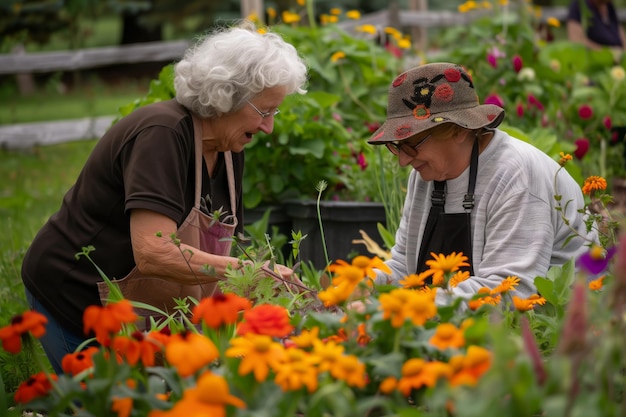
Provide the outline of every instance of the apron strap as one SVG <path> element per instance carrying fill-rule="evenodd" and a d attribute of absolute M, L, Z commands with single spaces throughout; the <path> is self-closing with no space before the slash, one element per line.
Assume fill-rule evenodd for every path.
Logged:
<path fill-rule="evenodd" d="M 476 138 L 472 150 L 470 165 L 468 188 L 467 193 L 464 198 L 463 206 L 467 213 L 471 212 L 474 206 L 475 202 L 474 192 L 475 190 L 476 181 L 478 165 L 479 147 L 479 142 Z"/>
<path fill-rule="evenodd" d="M 202 184 L 202 123 L 200 118 L 194 114 L 192 114 L 194 133 L 195 164 L 195 192 L 194 207 L 200 211 L 201 188 Z"/>

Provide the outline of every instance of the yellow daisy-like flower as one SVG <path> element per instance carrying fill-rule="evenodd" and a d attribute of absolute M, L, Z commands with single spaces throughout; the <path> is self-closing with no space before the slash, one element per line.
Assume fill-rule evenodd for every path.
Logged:
<path fill-rule="evenodd" d="M 547 25 L 553 27 L 557 28 L 561 26 L 561 25 L 560 21 L 556 18 L 554 17 L 548 17 L 546 21 Z"/>
<path fill-rule="evenodd" d="M 395 28 L 393 27 L 385 27 L 384 30 L 385 33 L 389 35 L 395 39 L 399 39 L 402 37 L 402 33 Z"/>
<path fill-rule="evenodd" d="M 450 348 L 459 348 L 465 345 L 464 331 L 458 328 L 454 325 L 450 323 L 440 323 L 437 327 L 432 337 L 430 338 L 429 343 L 441 350 L 444 350 Z"/>
<path fill-rule="evenodd" d="M 397 289 L 387 293 L 381 294 L 379 298 L 380 305 L 379 309 L 383 311 L 383 319 L 390 320 L 393 327 L 398 328 L 402 326 L 406 319 L 404 312 L 404 305 L 410 296 L 411 290 L 401 289 Z"/>
<path fill-rule="evenodd" d="M 400 39 L 397 42 L 398 47 L 406 50 L 411 48 L 411 41 L 409 37 L 404 37 Z"/>
<path fill-rule="evenodd" d="M 282 19 L 285 24 L 290 24 L 300 22 L 301 18 L 299 14 L 288 11 L 283 11 L 282 15 Z"/>
<path fill-rule="evenodd" d="M 377 34 L 377 30 L 375 26 L 371 24 L 367 24 L 365 25 L 361 25 L 356 27 L 355 30 L 358 32 L 369 33 L 367 34 L 375 35 Z"/>
<path fill-rule="evenodd" d="M 322 372 L 330 370 L 337 362 L 343 355 L 345 349 L 343 345 L 339 345 L 333 341 L 322 342 L 321 340 L 314 341 L 314 346 L 313 353 L 318 356 L 320 360 L 319 365 L 319 371 Z"/>
<path fill-rule="evenodd" d="M 597 176 L 589 176 L 585 181 L 583 185 L 582 190 L 583 194 L 591 196 L 593 192 L 606 190 L 607 186 L 607 182 L 603 177 Z"/>
<path fill-rule="evenodd" d="M 270 369 L 276 369 L 280 364 L 285 355 L 285 349 L 280 343 L 274 342 L 270 336 L 248 333 L 241 337 L 231 339 L 230 343 L 231 347 L 226 350 L 225 355 L 232 358 L 242 358 L 238 369 L 239 375 L 246 375 L 253 371 L 256 382 L 261 382 L 265 381 Z"/>
<path fill-rule="evenodd" d="M 535 305 L 532 300 L 527 299 L 523 299 L 517 296 L 513 296 L 512 298 L 514 307 L 515 307 L 517 311 L 524 312 L 533 309 L 534 305 Z"/>
<path fill-rule="evenodd" d="M 603 276 L 591 281 L 588 283 L 588 287 L 590 290 L 597 291 L 603 288 L 603 282 L 606 277 L 607 276 Z"/>
<path fill-rule="evenodd" d="M 317 363 L 320 361 L 318 357 L 296 348 L 286 349 L 286 358 L 276 370 L 275 383 L 279 385 L 284 392 L 298 390 L 304 387 L 311 393 L 317 389 L 318 385 L 318 372 Z"/>
<path fill-rule="evenodd" d="M 486 287 L 481 287 L 476 293 L 476 295 L 481 297 L 468 301 L 468 307 L 472 310 L 476 310 L 482 306 L 486 304 L 491 305 L 496 305 L 500 303 L 501 299 L 501 295 L 493 296 L 490 289 Z"/>
<path fill-rule="evenodd" d="M 437 314 L 437 308 L 434 300 L 429 293 L 416 292 L 412 292 L 412 294 L 409 298 L 404 308 L 404 313 L 405 317 L 410 318 L 413 324 L 417 326 L 421 326 L 429 319 L 433 317 Z"/>
<path fill-rule="evenodd" d="M 272 7 L 268 7 L 266 10 L 267 16 L 273 19 L 276 18 L 277 14 L 276 9 Z"/>
<path fill-rule="evenodd" d="M 572 160 L 572 156 L 569 154 L 565 154 L 564 152 L 560 152 L 560 156 L 559 165 L 564 167 L 567 162 Z"/>
<path fill-rule="evenodd" d="M 619 82 L 623 81 L 626 76 L 626 72 L 624 68 L 620 66 L 613 66 L 610 71 L 611 76 L 614 80 Z"/>
<path fill-rule="evenodd" d="M 338 380 L 344 380 L 349 386 L 362 388 L 367 384 L 365 364 L 359 361 L 358 357 L 351 355 L 347 355 L 345 356 L 341 356 L 330 370 L 331 375 Z"/>
<path fill-rule="evenodd" d="M 334 53 L 333 53 L 330 58 L 331 62 L 335 63 L 340 60 L 346 57 L 346 54 L 342 51 L 338 51 Z"/>
<path fill-rule="evenodd" d="M 425 286 L 427 278 L 432 275 L 432 271 L 426 271 L 419 274 L 411 274 L 405 277 L 405 279 L 399 281 L 403 288 L 409 289 L 414 288 L 420 288 Z"/>
<path fill-rule="evenodd" d="M 438 285 L 444 282 L 444 274 L 458 271 L 461 267 L 470 266 L 467 262 L 468 257 L 463 255 L 460 251 L 457 255 L 456 251 L 447 256 L 442 254 L 437 255 L 431 251 L 431 256 L 435 259 L 426 261 L 426 265 L 433 271 L 433 285 Z"/>
<path fill-rule="evenodd" d="M 451 288 L 457 287 L 459 283 L 469 279 L 470 275 L 469 271 L 459 271 L 452 276 L 449 282 L 450 287 L 453 287 Z"/>
<path fill-rule="evenodd" d="M 346 13 L 346 17 L 349 19 L 357 20 L 361 18 L 361 13 L 357 10 L 351 10 L 347 12 Z"/>
<path fill-rule="evenodd" d="M 257 28 L 257 33 L 262 34 L 262 35 L 267 33 L 268 32 L 267 28 L 263 27 L 259 27 L 261 28 Z"/>
<path fill-rule="evenodd" d="M 536 305 L 543 305 L 545 304 L 547 300 L 543 297 L 537 294 L 535 294 L 528 297 L 528 300 L 530 300 Z"/>
<path fill-rule="evenodd" d="M 299 335 L 291 336 L 290 339 L 297 347 L 301 348 L 305 348 L 312 347 L 315 342 L 319 340 L 319 334 L 320 328 L 316 326 L 311 329 L 312 330 L 303 329 Z"/>
<path fill-rule="evenodd" d="M 337 285 L 330 286 L 324 290 L 318 293 L 318 298 L 323 302 L 326 307 L 331 306 L 338 305 L 348 300 L 348 298 L 352 295 L 354 291 L 357 287 L 357 283 L 352 283 L 348 281 L 344 281 Z"/>
<path fill-rule="evenodd" d="M 331 8 L 329 12 L 332 15 L 339 16 L 342 12 L 340 8 Z"/>
<path fill-rule="evenodd" d="M 491 294 L 495 294 L 504 293 L 515 289 L 519 284 L 520 280 L 518 277 L 514 276 L 509 276 L 503 280 L 500 284 L 491 291 Z"/>

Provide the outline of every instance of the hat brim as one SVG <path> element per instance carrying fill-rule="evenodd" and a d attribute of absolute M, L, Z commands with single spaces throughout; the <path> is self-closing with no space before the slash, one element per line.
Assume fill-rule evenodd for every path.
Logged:
<path fill-rule="evenodd" d="M 419 119 L 412 116 L 413 115 L 387 119 L 380 128 L 375 131 L 367 142 L 370 144 L 381 144 L 403 140 L 407 139 L 427 130 L 446 123 L 452 123 L 464 128 L 471 130 L 483 128 L 494 128 L 498 126 L 502 123 L 505 114 L 504 109 L 496 105 L 490 104 L 484 104 L 464 109 L 456 109 L 446 112 L 441 112 Z"/>

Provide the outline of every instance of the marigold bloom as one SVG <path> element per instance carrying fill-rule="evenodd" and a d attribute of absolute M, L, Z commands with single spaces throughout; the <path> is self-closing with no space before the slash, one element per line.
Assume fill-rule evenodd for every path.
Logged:
<path fill-rule="evenodd" d="M 303 329 L 299 335 L 294 335 L 290 337 L 290 341 L 292 341 L 297 347 L 301 348 L 305 348 L 312 347 L 315 342 L 319 340 L 319 334 L 320 328 L 316 326 L 311 329 L 312 330 Z"/>
<path fill-rule="evenodd" d="M 480 297 L 468 301 L 468 307 L 473 310 L 476 310 L 482 306 L 486 304 L 491 305 L 496 305 L 500 303 L 501 299 L 500 295 L 493 296 L 491 290 L 486 287 L 481 287 L 475 294 Z"/>
<path fill-rule="evenodd" d="M 458 271 L 462 267 L 468 267 L 469 265 L 466 261 L 469 259 L 460 252 L 459 253 L 453 252 L 449 255 L 437 254 L 431 252 L 431 255 L 434 259 L 426 261 L 426 265 L 433 271 L 433 285 L 437 285 L 444 282 L 444 274 Z"/>
<path fill-rule="evenodd" d="M 376 275 L 375 269 L 379 269 L 388 273 L 392 273 L 390 269 L 381 259 L 376 256 L 369 258 L 370 257 L 360 255 L 355 257 L 350 264 L 342 260 L 337 261 L 328 267 L 329 271 L 334 273 L 333 284 L 338 285 L 344 280 L 357 283 L 367 278 L 375 279 Z M 369 280 L 367 284 L 371 284 Z"/>
<path fill-rule="evenodd" d="M 203 374 L 199 377 L 196 387 L 187 389 L 183 394 L 183 398 L 174 405 L 174 407 L 166 411 L 154 410 L 149 413 L 147 417 L 182 417 L 199 416 L 226 417 L 226 405 L 231 405 L 240 408 L 244 408 L 245 404 L 242 400 L 231 395 L 226 381 L 223 377 L 208 371 Z"/>
<path fill-rule="evenodd" d="M 421 388 L 424 386 L 432 388 L 440 377 L 448 376 L 452 369 L 446 364 L 437 361 L 431 362 L 427 362 L 420 358 L 411 358 L 402 365 L 402 376 L 397 385 L 397 389 L 405 396 L 409 396 L 412 390 Z"/>
<path fill-rule="evenodd" d="M 23 335 L 30 332 L 34 337 L 39 338 L 45 334 L 45 325 L 48 321 L 44 315 L 34 311 L 27 311 L 19 315 L 14 316 L 11 320 L 10 324 L 0 329 L 0 338 L 4 350 L 10 353 L 16 354 L 20 352 Z"/>
<path fill-rule="evenodd" d="M 161 351 L 161 345 L 153 340 L 146 338 L 142 332 L 136 331 L 129 337 L 121 335 L 115 336 L 111 343 L 111 348 L 127 361 L 128 364 L 135 365 L 140 359 L 144 366 L 149 367 L 155 365 L 155 356 L 157 352 Z"/>
<path fill-rule="evenodd" d="M 450 383 L 455 386 L 458 385 L 474 385 L 484 373 L 488 371 L 491 366 L 492 360 L 492 353 L 488 350 L 479 346 L 471 345 L 468 349 L 465 355 L 451 358 L 450 363 L 453 373 L 450 379 Z"/>
<path fill-rule="evenodd" d="M 395 377 L 387 377 L 380 383 L 379 388 L 380 392 L 384 394 L 389 394 L 394 390 L 396 389 L 398 381 Z"/>
<path fill-rule="evenodd" d="M 270 369 L 276 369 L 285 355 L 285 350 L 282 345 L 272 340 L 270 336 L 249 333 L 241 337 L 231 339 L 230 343 L 231 347 L 226 350 L 225 356 L 233 358 L 242 358 L 238 370 L 239 375 L 246 375 L 253 371 L 256 382 L 260 382 L 265 381 Z"/>
<path fill-rule="evenodd" d="M 63 357 L 61 365 L 64 373 L 71 375 L 76 375 L 92 367 L 93 367 L 93 360 L 92 359 L 93 355 L 99 351 L 98 347 L 92 346 L 78 352 L 67 354 Z"/>
<path fill-rule="evenodd" d="M 245 312 L 243 317 L 244 321 L 238 326 L 237 335 L 243 335 L 249 332 L 266 335 L 274 337 L 285 337 L 293 331 L 293 327 L 290 323 L 288 310 L 281 306 L 266 304 L 261 304 Z"/>
<path fill-rule="evenodd" d="M 94 331 L 97 341 L 104 346 L 108 346 L 110 339 L 110 335 L 117 333 L 122 329 L 122 325 L 126 323 L 133 323 L 138 319 L 129 300 L 122 300 L 118 302 L 110 303 L 103 307 L 95 305 L 89 306 L 85 311 L 83 317 L 84 333 L 89 335 L 90 331 Z"/>
<path fill-rule="evenodd" d="M 172 335 L 166 349 L 166 358 L 169 363 L 176 368 L 179 374 L 183 377 L 191 376 L 200 369 L 217 359 L 219 355 L 219 351 L 212 341 L 204 336 L 196 333 L 186 332 Z"/>
<path fill-rule="evenodd" d="M 413 294 L 407 301 L 404 311 L 405 316 L 411 320 L 414 325 L 419 326 L 425 324 L 427 320 L 433 317 L 437 314 L 437 309 L 434 298 L 432 297 L 431 293 L 413 292 Z"/>
<path fill-rule="evenodd" d="M 379 308 L 383 311 L 383 319 L 391 321 L 391 325 L 396 328 L 400 327 L 404 324 L 406 317 L 404 314 L 404 306 L 409 297 L 412 292 L 411 290 L 401 289 L 397 289 L 387 293 L 381 294 L 379 298 L 380 306 Z"/>
<path fill-rule="evenodd" d="M 273 19 L 275 18 L 277 14 L 276 9 L 272 7 L 268 7 L 266 10 L 266 12 L 269 18 Z"/>
<path fill-rule="evenodd" d="M 47 396 L 52 389 L 52 385 L 49 379 L 49 377 L 54 381 L 58 380 L 57 375 L 52 374 L 47 376 L 45 372 L 39 372 L 20 384 L 14 395 L 15 402 L 21 404 L 26 404 L 36 398 Z"/>
<path fill-rule="evenodd" d="M 435 332 L 428 342 L 441 350 L 444 350 L 450 348 L 459 348 L 465 345 L 464 331 L 458 328 L 454 325 L 450 323 L 440 323 L 437 327 Z"/>
<path fill-rule="evenodd" d="M 591 281 L 588 283 L 588 287 L 590 290 L 597 291 L 603 288 L 603 282 L 606 277 L 607 276 L 603 275 L 596 279 Z"/>
<path fill-rule="evenodd" d="M 366 369 L 365 364 L 359 361 L 358 357 L 351 355 L 343 355 L 338 358 L 335 365 L 330 370 L 330 374 L 336 379 L 345 381 L 349 386 L 362 388 L 366 385 L 367 381 Z"/>
<path fill-rule="evenodd" d="M 192 322 L 196 324 L 202 321 L 211 328 L 216 329 L 223 325 L 235 324 L 239 318 L 239 314 L 243 311 L 249 310 L 252 306 L 251 302 L 247 298 L 240 297 L 232 293 L 225 294 L 221 293 L 210 297 L 203 298 L 192 310 L 193 315 Z"/>
<path fill-rule="evenodd" d="M 318 388 L 318 370 L 316 365 L 319 361 L 319 357 L 308 353 L 300 349 L 286 349 L 286 359 L 280 364 L 276 370 L 276 375 L 275 380 L 276 384 L 280 386 L 283 391 L 295 391 L 300 389 L 305 386 L 310 394 Z"/>
<path fill-rule="evenodd" d="M 583 194 L 591 196 L 593 192 L 598 191 L 602 191 L 606 190 L 607 186 L 607 182 L 603 177 L 597 176 L 589 176 L 584 182 L 582 189 Z"/>
<path fill-rule="evenodd" d="M 339 359 L 343 356 L 344 350 L 344 346 L 338 344 L 331 340 L 325 343 L 317 340 L 314 344 L 314 348 L 313 353 L 320 358 L 319 367 L 319 371 L 322 372 L 331 370 L 335 365 Z"/>

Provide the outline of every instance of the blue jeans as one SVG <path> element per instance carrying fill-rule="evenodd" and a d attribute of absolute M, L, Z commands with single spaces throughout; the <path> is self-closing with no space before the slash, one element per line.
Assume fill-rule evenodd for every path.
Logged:
<path fill-rule="evenodd" d="M 75 352 L 76 348 L 88 338 L 78 335 L 61 325 L 43 306 L 32 294 L 28 289 L 25 289 L 26 297 L 28 303 L 31 309 L 43 314 L 48 320 L 46 327 L 46 333 L 39 340 L 54 370 L 58 375 L 63 374 L 61 363 L 63 358 L 66 354 Z"/>

